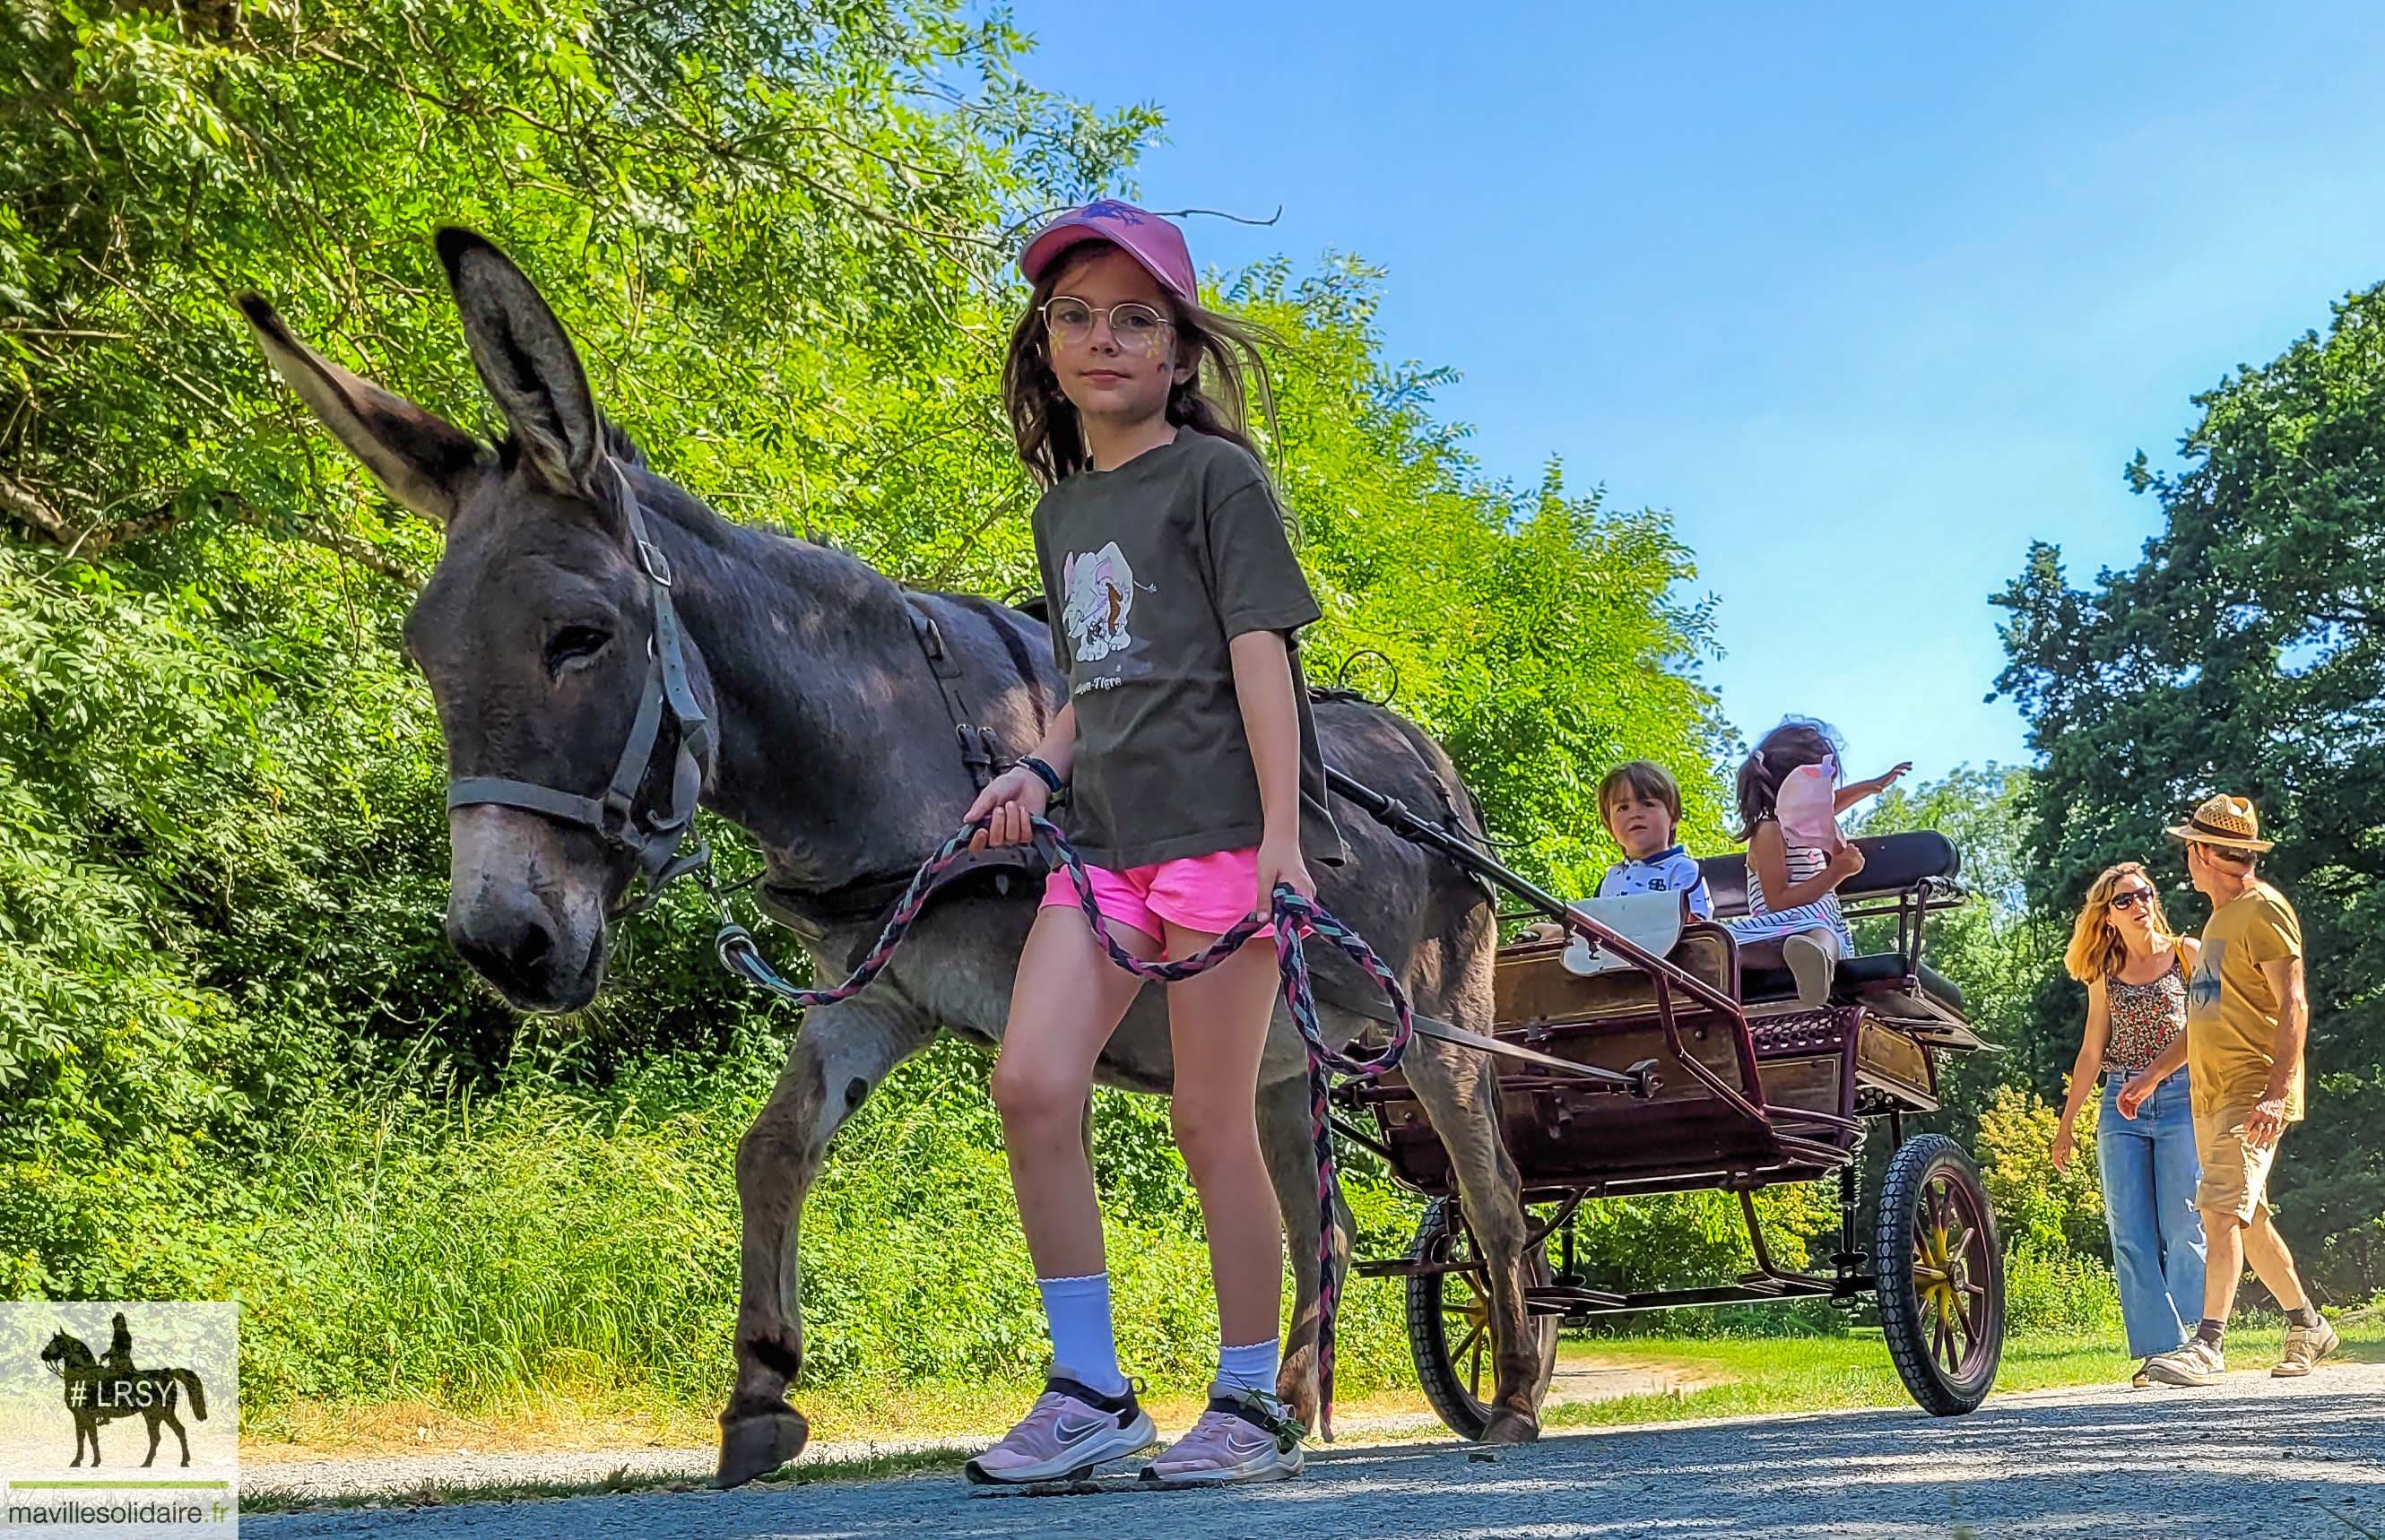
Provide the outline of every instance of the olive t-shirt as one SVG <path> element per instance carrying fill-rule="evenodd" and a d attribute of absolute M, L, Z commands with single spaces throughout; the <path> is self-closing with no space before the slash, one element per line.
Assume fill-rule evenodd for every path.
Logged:
<path fill-rule="evenodd" d="M 1078 732 L 1068 802 L 1060 820 L 1088 863 L 1117 870 L 1255 846 L 1264 834 L 1263 804 L 1232 677 L 1230 640 L 1259 629 L 1292 634 L 1321 615 L 1292 553 L 1276 496 L 1256 460 L 1230 441 L 1184 428 L 1175 440 L 1110 470 L 1081 470 L 1044 492 L 1031 519 L 1054 646 L 1068 677 Z M 1301 743 L 1301 846 L 1307 860 L 1338 864 L 1342 842 L 1327 809 L 1320 755 L 1296 650 L 1292 662 Z"/>
<path fill-rule="evenodd" d="M 2279 1003 L 2263 964 L 2304 954 L 2298 915 L 2278 889 L 2256 880 L 2246 891 L 2214 913 L 2204 932 L 2200 955 L 2189 983 L 2188 1060 L 2193 1107 L 2205 1115 L 2251 1103 L 2264 1091 L 2274 1061 Z M 2293 1067 L 2283 1114 L 2290 1121 L 2304 1117 L 2304 1073 L 2300 1063 Z"/>

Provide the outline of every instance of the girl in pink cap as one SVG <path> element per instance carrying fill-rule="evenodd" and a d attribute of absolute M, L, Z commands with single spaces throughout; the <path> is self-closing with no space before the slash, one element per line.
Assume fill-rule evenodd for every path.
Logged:
<path fill-rule="evenodd" d="M 1342 845 L 1325 807 L 1322 768 L 1292 640 L 1319 613 L 1292 553 L 1272 485 L 1240 422 L 1246 366 L 1265 381 L 1249 330 L 1204 308 L 1181 231 L 1164 218 L 1107 200 L 1071 211 L 1032 237 L 1019 263 L 1034 292 L 1009 343 L 1004 391 L 1020 456 L 1044 490 L 1032 523 L 1054 644 L 1070 692 L 1040 745 L 980 794 L 969 816 L 990 816 L 989 843 L 1027 841 L 1032 818 L 1055 805 L 1086 865 L 1109 936 L 1143 958 L 1196 954 L 1245 915 L 1267 913 L 1279 882 L 1313 895 L 1309 859 L 1339 863 Z M 1100 1212 L 1081 1132 L 1094 1061 L 1139 989 L 1091 935 L 1066 872 L 1054 874 L 1024 950 L 993 1087 L 1055 1351 L 1051 1379 L 1024 1421 L 967 1467 L 975 1481 L 1025 1484 L 1062 1478 L 1147 1447 L 1155 1432 L 1117 1361 Z M 1175 1063 L 1171 1123 L 1204 1209 L 1218 1307 L 1222 1352 L 1208 1407 L 1191 1432 L 1146 1468 L 1149 1479 L 1214 1484 L 1289 1477 L 1301 1470 L 1300 1427 L 1277 1397 L 1282 1220 L 1260 1150 L 1255 1108 L 1258 1066 L 1278 987 L 1273 950 L 1261 938 L 1211 973 L 1168 987 Z"/>

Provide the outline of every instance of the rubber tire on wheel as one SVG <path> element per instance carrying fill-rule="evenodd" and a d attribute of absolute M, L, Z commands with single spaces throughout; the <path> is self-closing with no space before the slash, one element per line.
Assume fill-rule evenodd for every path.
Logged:
<path fill-rule="evenodd" d="M 1892 1161 L 1879 1206 L 1874 1249 L 1880 1323 L 1898 1372 L 1918 1405 L 1935 1416 L 1959 1415 L 1973 1410 L 1989 1394 L 2000 1361 L 2005 1328 L 2003 1256 L 1990 1204 L 1977 1169 L 1961 1146 L 1942 1135 L 1922 1135 L 1904 1143 Z M 1951 1300 L 1958 1306 L 1952 1318 L 1942 1309 Z"/>
<path fill-rule="evenodd" d="M 1486 1298 L 1478 1273 L 1413 1274 L 1406 1279 L 1406 1332 L 1422 1388 L 1433 1410 L 1452 1431 L 1471 1441 L 1482 1438 L 1494 1409 L 1480 1397 L 1482 1376 L 1493 1371 L 1486 1328 L 1479 1343 L 1459 1337 L 1467 1364 L 1461 1367 L 1447 1333 L 1453 1313 Z M 1432 1200 L 1420 1222 L 1410 1255 L 1413 1260 L 1425 1262 L 1474 1259 L 1477 1254 L 1455 1196 Z M 1543 1401 L 1554 1374 L 1561 1322 L 1556 1314 L 1533 1317 L 1541 1331 L 1539 1372 L 1532 1395 L 1535 1410 Z M 1546 1284 L 1549 1273 L 1544 1246 L 1534 1248 L 1525 1264 L 1528 1284 Z"/>

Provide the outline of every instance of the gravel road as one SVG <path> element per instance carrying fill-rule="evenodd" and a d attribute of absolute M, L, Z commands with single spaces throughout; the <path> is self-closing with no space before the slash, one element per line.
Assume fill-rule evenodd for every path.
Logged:
<path fill-rule="evenodd" d="M 552 1449 L 519 1452 L 428 1450 L 400 1455 L 264 1461 L 249 1459 L 243 1472 L 243 1489 L 306 1500 L 408 1497 L 422 1491 L 543 1484 L 601 1485 L 618 1474 L 632 1478 L 710 1482 L 718 1451 L 708 1445 L 698 1447 L 654 1447 L 587 1450 Z M 1602 1360 L 1560 1361 L 1546 1399 L 1551 1406 L 1696 1390 L 1715 1379 L 1674 1364 Z M 951 1451 L 955 1463 L 1001 1435 L 997 1426 L 968 1436 L 859 1440 L 816 1439 L 804 1452 L 805 1464 L 854 1461 L 887 1455 Z M 1442 1425 L 1430 1411 L 1374 1415 L 1345 1412 L 1337 1424 L 1351 1447 L 1442 1434 Z"/>
<path fill-rule="evenodd" d="M 1338 1445 L 1313 1454 L 1308 1474 L 1292 1484 L 1228 1492 L 1106 1492 L 1068 1497 L 980 1492 L 949 1474 L 725 1494 L 702 1491 L 250 1518 L 243 1530 L 265 1540 L 335 1534 L 389 1540 L 562 1540 L 599 1534 L 628 1540 L 890 1540 L 900 1535 L 967 1540 L 1040 1534 L 1122 1536 L 1136 1540 L 1321 1540 L 1330 1537 L 1693 1536 L 1698 1540 L 1904 1540 L 1909 1536 L 2154 1536 L 2385 1538 L 2385 1365 L 2331 1363 L 2301 1383 L 2242 1372 L 2210 1389 L 2055 1391 L 2000 1398 L 1967 1418 L 1937 1421 L 1907 1409 L 1559 1434 L 1489 1460 L 1457 1444 Z"/>

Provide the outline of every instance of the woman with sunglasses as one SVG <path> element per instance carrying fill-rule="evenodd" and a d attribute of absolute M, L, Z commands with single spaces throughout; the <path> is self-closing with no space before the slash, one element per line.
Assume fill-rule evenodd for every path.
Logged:
<path fill-rule="evenodd" d="M 2171 1351 L 2186 1340 L 2202 1310 L 2206 1239 L 2194 1203 L 2199 1173 L 2187 1076 L 2172 1074 L 2128 1117 L 2117 1109 L 2117 1094 L 2184 1031 L 2188 981 L 2199 943 L 2173 933 L 2162 913 L 2155 887 L 2139 863 L 2111 865 L 2092 885 L 2065 956 L 2066 970 L 2088 987 L 2088 1019 L 2051 1152 L 2055 1170 L 2067 1169 L 2074 1147 L 2074 1123 L 2100 1072 L 2105 1087 L 2096 1129 L 2098 1165 L 2129 1353 L 2141 1360 Z M 2150 1383 L 2142 1362 L 2132 1384 Z"/>

